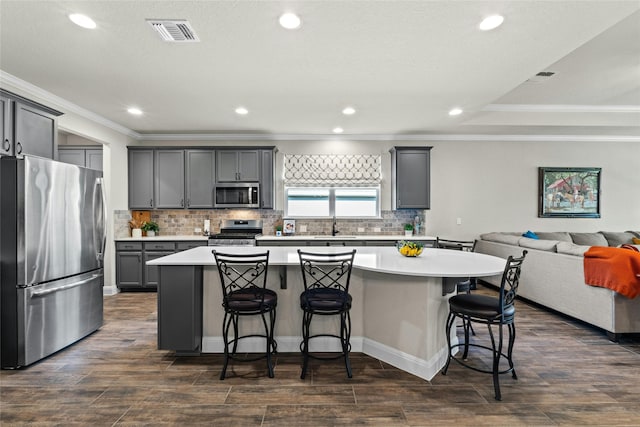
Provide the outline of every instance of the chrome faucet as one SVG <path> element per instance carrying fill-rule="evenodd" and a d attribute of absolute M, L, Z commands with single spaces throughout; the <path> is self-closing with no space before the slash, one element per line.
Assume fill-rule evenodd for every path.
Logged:
<path fill-rule="evenodd" d="M 333 218 L 332 229 L 332 236 L 334 236 L 340 232 L 336 229 L 337 222 L 336 224 L 336 218 L 334 214 Z"/>

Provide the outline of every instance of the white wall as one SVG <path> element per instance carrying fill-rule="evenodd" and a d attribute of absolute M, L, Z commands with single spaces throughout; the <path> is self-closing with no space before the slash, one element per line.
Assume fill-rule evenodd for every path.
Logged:
<path fill-rule="evenodd" d="M 638 168 L 640 145 L 636 142 L 514 142 L 444 141 L 414 142 L 342 141 L 321 141 L 235 142 L 226 144 L 218 141 L 196 143 L 179 141 L 145 142 L 141 145 L 224 145 L 237 146 L 274 145 L 278 147 L 277 170 L 282 171 L 282 155 L 287 154 L 383 154 L 382 209 L 390 209 L 390 148 L 394 146 L 434 146 L 431 155 L 431 209 L 425 212 L 427 234 L 463 239 L 475 238 L 481 233 L 493 231 L 525 231 L 530 229 L 540 231 L 609 231 L 640 230 L 640 174 Z M 538 218 L 538 167 L 602 167 L 601 219 Z M 282 209 L 282 186 L 281 173 L 277 173 L 276 208 Z M 461 218 L 462 224 L 456 225 L 456 218 Z"/>

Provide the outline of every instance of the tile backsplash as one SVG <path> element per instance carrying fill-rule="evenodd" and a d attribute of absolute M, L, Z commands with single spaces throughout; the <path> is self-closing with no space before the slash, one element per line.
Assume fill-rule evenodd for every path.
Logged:
<path fill-rule="evenodd" d="M 219 233 L 221 221 L 225 219 L 263 219 L 263 234 L 275 235 L 275 226 L 282 221 L 284 211 L 276 210 L 221 209 L 217 210 L 150 210 L 152 220 L 158 223 L 160 230 L 159 235 L 191 235 L 202 234 L 205 220 L 210 220 L 211 228 L 210 233 Z M 397 211 L 381 211 L 381 218 L 349 219 L 336 219 L 336 229 L 343 235 L 396 235 L 404 233 L 404 224 L 414 222 L 414 217 L 419 216 L 424 228 L 423 210 L 399 210 Z M 296 235 L 324 235 L 331 234 L 333 219 L 296 219 Z M 114 214 L 114 233 L 116 238 L 131 236 L 128 223 L 131 218 L 131 210 L 116 210 Z M 200 233 L 195 232 L 196 227 L 200 229 Z M 301 231 L 306 226 L 306 232 Z"/>

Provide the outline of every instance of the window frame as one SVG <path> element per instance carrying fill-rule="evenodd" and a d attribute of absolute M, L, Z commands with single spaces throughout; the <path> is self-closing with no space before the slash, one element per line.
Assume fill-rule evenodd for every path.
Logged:
<path fill-rule="evenodd" d="M 355 219 L 360 218 L 381 219 L 381 186 L 376 184 L 372 185 L 368 185 L 346 186 L 342 185 L 334 186 L 298 186 L 292 185 L 284 187 L 284 218 L 303 219 L 329 219 L 333 218 L 346 219 Z M 288 198 L 289 190 L 292 189 L 324 189 L 329 190 L 329 216 L 293 216 L 289 214 Z M 375 208 L 376 212 L 373 216 L 336 216 L 336 190 L 350 190 L 353 189 L 366 189 L 375 190 L 376 206 Z"/>

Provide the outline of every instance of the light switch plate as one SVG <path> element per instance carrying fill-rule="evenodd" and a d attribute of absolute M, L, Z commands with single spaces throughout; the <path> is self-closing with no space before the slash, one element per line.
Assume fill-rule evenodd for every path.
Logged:
<path fill-rule="evenodd" d="M 300 232 L 307 232 L 307 225 L 300 225 Z"/>
<path fill-rule="evenodd" d="M 381 232 L 381 228 L 379 227 L 375 227 L 374 226 L 373 231 L 377 233 Z"/>
<path fill-rule="evenodd" d="M 357 232 L 361 233 L 365 231 L 364 227 L 357 227 Z"/>

